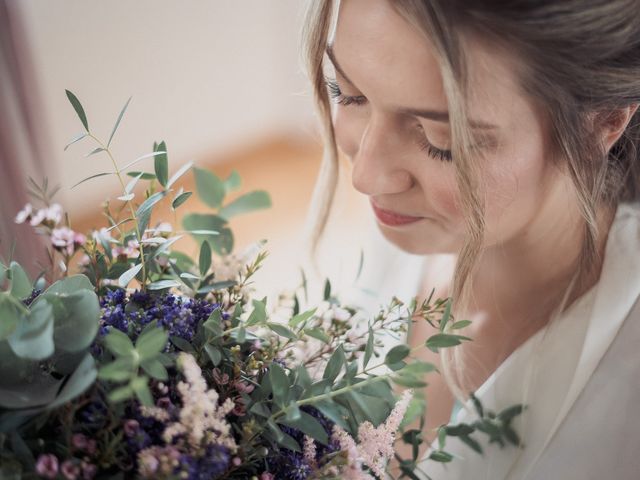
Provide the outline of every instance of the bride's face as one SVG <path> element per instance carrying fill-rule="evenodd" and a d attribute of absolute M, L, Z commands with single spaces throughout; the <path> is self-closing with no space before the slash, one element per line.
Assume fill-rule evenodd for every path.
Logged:
<path fill-rule="evenodd" d="M 352 162 L 352 185 L 381 208 L 421 219 L 411 223 L 392 225 L 376 215 L 378 227 L 388 240 L 403 250 L 413 254 L 456 253 L 462 247 L 464 235 L 464 221 L 458 201 L 459 196 L 449 150 L 451 139 L 447 115 L 447 104 L 439 68 L 432 47 L 393 10 L 387 0 L 342 0 L 334 38 L 328 52 L 336 82 L 330 89 L 335 103 L 332 114 L 338 147 Z M 506 59 L 481 46 L 480 42 L 471 42 L 468 50 L 472 92 L 468 112 L 471 122 L 478 124 L 473 132 L 484 139 L 480 146 L 486 158 L 481 165 L 481 182 L 484 186 L 485 212 L 485 246 L 505 243 L 520 236 L 530 234 L 527 228 L 550 199 L 550 184 L 560 179 L 548 160 L 542 118 L 517 88 L 514 72 Z"/>

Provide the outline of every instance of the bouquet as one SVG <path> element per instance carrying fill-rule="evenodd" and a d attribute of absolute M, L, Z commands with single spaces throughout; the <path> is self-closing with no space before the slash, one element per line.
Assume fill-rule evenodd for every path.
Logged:
<path fill-rule="evenodd" d="M 119 178 L 122 191 L 115 208 L 107 201 L 103 210 L 109 225 L 85 234 L 73 231 L 61 206 L 52 200 L 57 190 L 30 178 L 32 194 L 42 206 L 27 204 L 14 221 L 29 224 L 46 238 L 49 263 L 31 280 L 20 264 L 9 259 L 0 261 L 0 478 L 95 479 L 151 478 L 156 479 L 256 479 L 385 478 L 388 460 L 394 456 L 394 442 L 401 440 L 413 446 L 412 458 L 398 459 L 403 476 L 415 479 L 423 424 L 423 399 L 410 389 L 425 387 L 424 375 L 437 370 L 434 365 L 413 359 L 410 348 L 402 344 L 384 352 L 380 332 L 403 333 L 411 321 L 428 321 L 441 332 L 427 339 L 425 349 L 450 348 L 470 339 L 454 332 L 469 322 L 452 319 L 450 299 L 403 302 L 395 298 L 373 318 L 359 318 L 358 309 L 342 304 L 326 279 L 322 302 L 312 308 L 308 303 L 306 278 L 295 291 L 280 295 L 278 306 L 267 306 L 267 298 L 254 298 L 250 280 L 267 256 L 262 240 L 235 255 L 234 236 L 227 223 L 232 216 L 270 206 L 269 193 L 256 190 L 225 203 L 226 195 L 240 186 L 240 176 L 234 171 L 226 180 L 189 163 L 170 176 L 166 142 L 154 143 L 152 152 L 120 167 L 109 147 L 130 101 L 123 107 L 106 144 L 93 135 L 80 100 L 68 90 L 67 95 L 85 130 L 68 145 L 90 138 L 98 145 L 87 155 L 106 154 L 112 161 L 113 171 L 95 174 L 77 184 L 111 174 Z M 509 421 L 523 409 L 519 405 L 497 414 L 485 411 L 474 396 L 480 419 L 473 424 L 442 425 L 438 431 L 439 446 L 428 458 L 444 463 L 454 459 L 445 449 L 446 436 L 457 435 L 480 453 L 481 447 L 471 434 L 482 432 L 501 444 L 518 441 Z M 154 207 L 165 200 L 176 211 L 193 194 L 175 186 L 189 170 L 194 173 L 197 193 L 213 213 L 184 215 L 180 229 L 165 221 L 151 222 Z M 177 250 L 173 244 L 187 234 L 197 241 L 197 259 Z M 146 159 L 154 161 L 151 171 L 131 169 Z M 142 182 L 148 182 L 142 199 L 135 189 Z M 420 428 L 406 428 L 420 417 Z"/>

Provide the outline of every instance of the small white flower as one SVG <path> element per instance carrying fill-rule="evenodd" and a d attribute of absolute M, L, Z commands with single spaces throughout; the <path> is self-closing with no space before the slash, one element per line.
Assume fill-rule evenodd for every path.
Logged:
<path fill-rule="evenodd" d="M 20 224 L 25 223 L 23 222 L 28 221 L 31 216 L 33 212 L 33 208 L 31 204 L 27 203 L 21 211 L 16 215 L 15 219 L 15 223 Z"/>

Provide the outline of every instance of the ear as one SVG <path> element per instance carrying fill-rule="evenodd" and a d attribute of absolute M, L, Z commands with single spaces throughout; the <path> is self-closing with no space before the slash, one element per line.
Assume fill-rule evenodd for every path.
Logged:
<path fill-rule="evenodd" d="M 610 111 L 605 114 L 601 114 L 600 125 L 599 123 L 601 140 L 606 152 L 608 152 L 619 139 L 627 127 L 631 119 L 637 111 L 639 104 L 637 103 L 633 103 L 628 106 Z"/>

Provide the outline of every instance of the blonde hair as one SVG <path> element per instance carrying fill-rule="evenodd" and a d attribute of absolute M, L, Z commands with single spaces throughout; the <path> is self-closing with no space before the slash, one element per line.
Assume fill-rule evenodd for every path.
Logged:
<path fill-rule="evenodd" d="M 432 45 L 439 64 L 448 105 L 451 131 L 453 166 L 460 195 L 460 206 L 466 220 L 466 237 L 455 267 L 452 290 L 453 312 L 459 319 L 470 303 L 470 279 L 482 248 L 485 230 L 483 195 L 478 179 L 481 151 L 472 151 L 473 139 L 466 114 L 469 82 L 464 44 L 466 34 L 474 34 L 520 59 L 516 66 L 521 89 L 541 114 L 548 129 L 550 161 L 569 176 L 584 223 L 584 233 L 575 276 L 565 291 L 557 313 L 561 312 L 573 288 L 583 288 L 594 263 L 599 260 L 596 210 L 601 206 L 615 207 L 619 202 L 638 200 L 640 189 L 640 167 L 638 161 L 638 147 L 640 136 L 640 113 L 635 113 L 622 136 L 607 153 L 599 141 L 594 120 L 640 100 L 640 24 L 631 13 L 638 4 L 629 0 L 558 2 L 554 0 L 519 1 L 499 7 L 495 3 L 476 0 L 394 0 L 389 4 Z M 330 214 L 339 172 L 339 163 L 328 93 L 325 87 L 323 72 L 324 53 L 335 5 L 334 0 L 312 0 L 308 3 L 302 36 L 303 54 L 307 74 L 311 82 L 323 135 L 324 155 L 311 202 L 310 256 L 314 258 Z M 460 349 L 440 349 L 444 378 L 452 392 L 464 406 L 469 395 Z"/>

